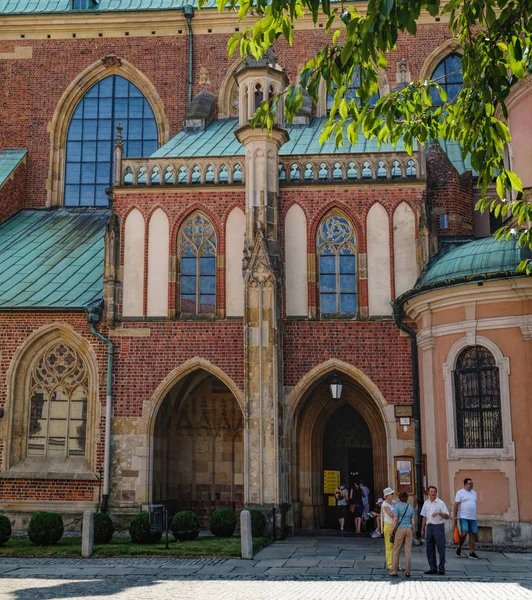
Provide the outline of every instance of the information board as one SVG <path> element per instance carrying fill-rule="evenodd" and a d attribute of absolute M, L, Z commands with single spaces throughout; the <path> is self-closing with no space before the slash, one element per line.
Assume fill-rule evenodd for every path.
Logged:
<path fill-rule="evenodd" d="M 340 471 L 328 470 L 324 470 L 324 494 L 334 494 L 335 490 L 340 484 Z"/>

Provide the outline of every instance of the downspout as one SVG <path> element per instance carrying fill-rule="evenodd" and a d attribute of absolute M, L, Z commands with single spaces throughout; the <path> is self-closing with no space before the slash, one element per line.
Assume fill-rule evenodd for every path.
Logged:
<path fill-rule="evenodd" d="M 408 334 L 410 338 L 412 369 L 412 395 L 415 445 L 415 469 L 416 491 L 418 515 L 416 537 L 421 538 L 421 512 L 424 501 L 423 491 L 422 470 L 422 445 L 420 415 L 420 398 L 419 377 L 418 350 L 415 332 L 402 322 L 403 314 L 403 305 L 392 301 L 393 312 L 396 325 L 403 331 Z"/>
<path fill-rule="evenodd" d="M 112 381 L 113 359 L 113 343 L 96 329 L 95 325 L 101 321 L 101 306 L 87 308 L 87 321 L 90 326 L 90 330 L 92 334 L 107 345 L 108 350 L 107 373 L 106 400 L 105 430 L 104 455 L 104 473 L 103 492 L 101 508 L 101 512 L 106 513 L 108 509 L 110 492 L 110 473 L 111 451 L 111 428 L 112 406 Z"/>
<path fill-rule="evenodd" d="M 193 85 L 193 32 L 192 28 L 191 21 L 194 15 L 194 9 L 192 5 L 187 4 L 183 9 L 183 12 L 187 22 L 189 42 L 189 50 L 188 73 L 188 106 L 190 107 L 192 101 Z"/>

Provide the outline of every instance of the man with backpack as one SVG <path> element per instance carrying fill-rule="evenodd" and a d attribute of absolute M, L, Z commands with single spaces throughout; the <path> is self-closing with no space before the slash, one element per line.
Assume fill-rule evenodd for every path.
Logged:
<path fill-rule="evenodd" d="M 344 531 L 345 519 L 347 510 L 348 500 L 348 491 L 343 481 L 338 488 L 336 488 L 334 495 L 336 502 L 340 527 L 340 531 Z"/>

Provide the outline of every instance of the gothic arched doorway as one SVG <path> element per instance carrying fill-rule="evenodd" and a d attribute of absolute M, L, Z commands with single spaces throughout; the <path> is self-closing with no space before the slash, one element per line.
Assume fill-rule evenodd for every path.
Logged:
<path fill-rule="evenodd" d="M 331 372 L 327 372 L 310 384 L 295 408 L 292 424 L 292 501 L 294 509 L 294 523 L 297 528 L 320 528 L 334 525 L 327 509 L 329 496 L 324 493 L 324 470 L 340 471 L 342 477 L 350 483 L 354 478 L 363 479 L 374 496 L 388 485 L 387 436 L 385 419 L 382 408 L 365 386 L 345 373 L 341 375 L 344 384 L 341 401 L 332 399 L 329 388 Z"/>
<path fill-rule="evenodd" d="M 158 411 L 154 430 L 153 449 L 153 488 L 151 496 L 154 502 L 165 503 L 172 515 L 176 511 L 189 509 L 195 511 L 204 523 L 214 508 L 231 508 L 237 512 L 243 507 L 244 473 L 243 415 L 239 404 L 230 390 L 221 380 L 204 370 L 198 369 L 179 380 L 166 396 Z"/>

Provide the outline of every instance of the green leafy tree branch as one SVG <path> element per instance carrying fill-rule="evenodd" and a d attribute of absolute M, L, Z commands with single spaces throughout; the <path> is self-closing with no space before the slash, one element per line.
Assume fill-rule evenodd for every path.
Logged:
<path fill-rule="evenodd" d="M 330 4 L 329 0 L 217 0 L 218 10 L 237 10 L 240 21 L 253 16 L 253 24 L 234 34 L 228 41 L 229 56 L 238 49 L 241 56 L 249 55 L 258 58 L 281 36 L 293 45 L 293 24 L 310 14 L 315 24 L 320 17 L 326 17 L 326 43 L 303 67 L 298 84 L 292 84 L 285 92 L 286 116 L 291 122 L 303 102 L 303 89 L 316 103 L 322 79 L 334 101 L 320 139 L 321 144 L 332 137 L 338 146 L 343 146 L 344 134 L 352 145 L 361 131 L 368 139 L 377 138 L 379 144 L 389 143 L 395 146 L 401 139 L 408 153 L 412 153 L 416 142 L 424 144 L 432 140 L 442 139 L 459 141 L 464 157 L 468 155 L 478 176 L 480 195 L 476 208 L 482 211 L 488 209 L 496 216 L 514 217 L 494 234 L 501 240 L 517 234 L 520 246 L 532 248 L 532 205 L 524 200 L 522 184 L 517 174 L 505 167 L 504 150 L 511 137 L 506 121 L 508 114 L 506 104 L 513 83 L 531 73 L 532 7 L 530 0 L 371 0 L 365 6 L 352 2 Z M 379 74 L 388 64 L 387 55 L 394 49 L 400 33 L 416 34 L 418 22 L 423 12 L 447 21 L 451 33 L 458 41 L 462 50 L 462 68 L 464 84 L 456 98 L 448 98 L 439 81 L 416 79 L 404 88 L 387 94 L 373 104 L 370 99 L 378 90 Z M 272 127 L 278 98 L 263 102 L 252 118 L 251 124 Z M 356 71 L 360 85 L 354 99 L 347 94 Z M 518 268 L 531 274 L 532 261 L 524 260 Z M 442 104 L 433 106 L 431 90 L 437 90 Z M 495 182 L 496 195 L 488 193 L 490 186 Z M 200 0 L 200 6 L 208 0 Z"/>

